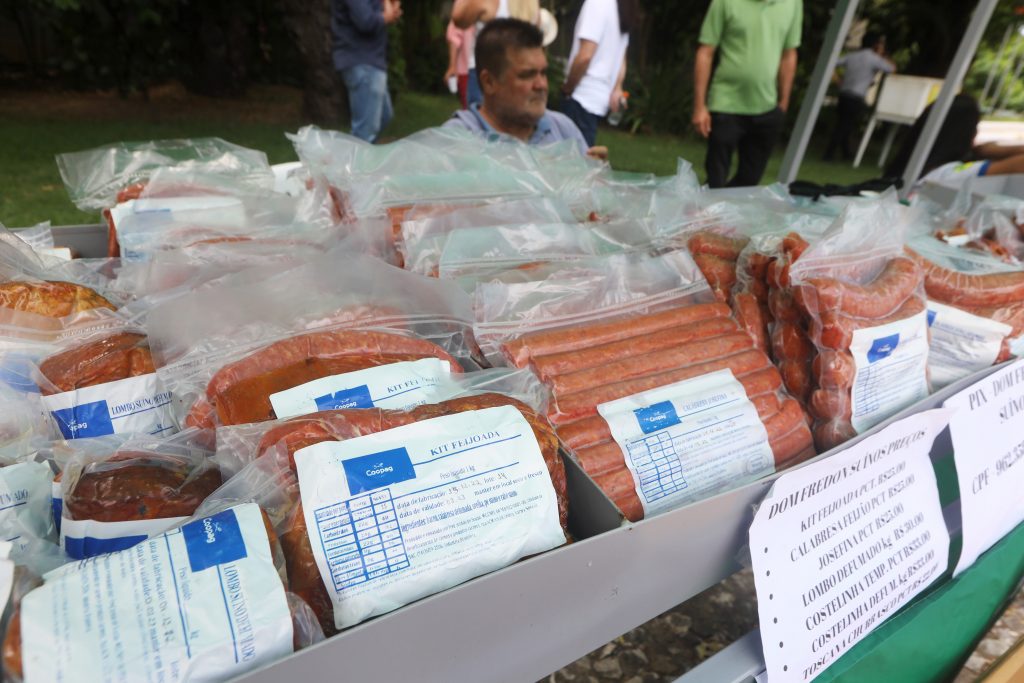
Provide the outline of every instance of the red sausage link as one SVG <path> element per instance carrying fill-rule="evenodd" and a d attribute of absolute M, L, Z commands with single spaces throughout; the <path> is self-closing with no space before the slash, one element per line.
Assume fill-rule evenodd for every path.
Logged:
<path fill-rule="evenodd" d="M 755 347 L 764 351 L 768 352 L 767 335 L 767 322 L 762 313 L 762 309 L 757 299 L 752 293 L 740 292 L 733 297 L 733 307 L 738 321 L 754 342 Z"/>
<path fill-rule="evenodd" d="M 713 318 L 683 326 L 664 329 L 643 336 L 591 347 L 575 351 L 534 357 L 530 363 L 540 378 L 546 381 L 557 375 L 601 366 L 613 360 L 644 355 L 698 339 L 705 339 L 739 331 L 739 327 L 736 322 L 728 318 Z"/>
<path fill-rule="evenodd" d="M 808 404 L 809 411 L 817 420 L 824 421 L 836 419 L 850 420 L 852 415 L 852 403 L 849 391 L 844 389 L 838 390 L 818 389 L 812 392 Z"/>
<path fill-rule="evenodd" d="M 807 282 L 815 291 L 819 312 L 835 312 L 851 317 L 876 319 L 889 316 L 900 307 L 923 281 L 923 270 L 912 258 L 898 257 L 890 260 L 880 274 L 871 282 L 865 285 L 845 282 L 832 278 L 811 278 Z"/>
<path fill-rule="evenodd" d="M 727 301 L 733 285 L 736 281 L 736 261 L 731 261 L 707 254 L 694 254 L 693 259 L 720 301 Z"/>
<path fill-rule="evenodd" d="M 553 391 L 561 395 L 578 392 L 606 385 L 609 377 L 627 380 L 669 371 L 673 369 L 726 357 L 753 347 L 753 342 L 745 333 L 737 332 L 716 337 L 689 342 L 659 352 L 608 362 L 603 365 L 553 377 L 550 382 Z"/>
<path fill-rule="evenodd" d="M 525 368 L 532 357 L 572 351 L 648 334 L 662 329 L 681 326 L 709 318 L 732 316 L 729 307 L 719 302 L 715 302 L 670 309 L 661 312 L 604 322 L 529 333 L 507 342 L 502 346 L 504 354 L 516 367 Z"/>
<path fill-rule="evenodd" d="M 812 432 L 802 420 L 788 433 L 773 440 L 771 445 L 777 470 L 790 466 L 815 455 Z"/>
<path fill-rule="evenodd" d="M 819 452 L 824 452 L 844 443 L 858 434 L 849 421 L 839 419 L 816 424 L 814 428 L 814 439 L 816 447 Z"/>
<path fill-rule="evenodd" d="M 686 243 L 692 255 L 703 254 L 712 255 L 725 260 L 736 261 L 750 239 L 743 237 L 734 238 L 708 231 L 703 231 L 694 234 Z"/>
<path fill-rule="evenodd" d="M 608 440 L 584 448 L 580 448 L 575 451 L 577 459 L 585 472 L 593 478 L 620 467 L 625 467 L 625 462 L 621 447 L 614 441 Z"/>
<path fill-rule="evenodd" d="M 818 385 L 823 389 L 846 389 L 852 386 L 855 373 L 855 366 L 852 357 L 849 353 L 824 349 L 813 359 L 813 373 Z"/>
<path fill-rule="evenodd" d="M 848 349 L 852 341 L 852 335 L 856 330 L 884 325 L 911 317 L 920 313 L 925 310 L 925 302 L 919 298 L 915 296 L 909 298 L 893 313 L 885 318 L 877 319 L 854 318 L 829 312 L 822 313 L 820 323 L 814 322 L 815 326 L 821 325 L 820 344 L 826 348 L 840 350 Z"/>
<path fill-rule="evenodd" d="M 1024 271 L 981 274 L 968 274 L 944 268 L 908 250 L 925 272 L 925 288 L 929 298 L 943 303 L 967 306 L 996 306 L 1024 301 Z"/>

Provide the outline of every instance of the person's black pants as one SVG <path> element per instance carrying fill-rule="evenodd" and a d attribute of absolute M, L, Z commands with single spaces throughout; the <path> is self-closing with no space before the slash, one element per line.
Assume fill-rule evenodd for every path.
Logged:
<path fill-rule="evenodd" d="M 856 130 L 867 107 L 864 98 L 849 94 L 840 93 L 837 105 L 837 121 L 824 155 L 825 160 L 832 159 L 838 147 L 845 161 L 853 158 L 850 142 L 851 136 Z"/>
<path fill-rule="evenodd" d="M 781 109 L 776 108 L 768 112 L 756 115 L 746 115 L 712 112 L 712 122 L 705 162 L 708 186 L 712 188 L 750 186 L 759 184 L 784 122 L 784 114 Z M 738 152 L 738 168 L 736 174 L 727 182 L 728 174 L 731 167 L 733 154 Z"/>
<path fill-rule="evenodd" d="M 592 148 L 595 144 L 597 132 L 598 124 L 600 117 L 587 111 L 584 107 L 571 97 L 567 96 L 563 96 L 560 107 L 562 113 L 569 117 L 577 126 L 580 130 L 588 146 Z"/>

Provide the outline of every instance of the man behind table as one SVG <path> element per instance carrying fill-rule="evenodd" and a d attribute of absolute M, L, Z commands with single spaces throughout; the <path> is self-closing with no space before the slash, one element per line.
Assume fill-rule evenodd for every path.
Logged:
<path fill-rule="evenodd" d="M 802 0 L 712 0 L 700 32 L 694 75 L 695 84 L 693 124 L 698 133 L 709 140 L 705 162 L 708 186 L 713 187 L 758 185 L 784 122 L 795 72 L 802 25 Z M 727 179 L 734 152 L 738 152 L 739 166 L 732 179 Z M 712 79 L 712 61 L 717 51 L 719 62 Z"/>
<path fill-rule="evenodd" d="M 468 109 L 456 111 L 442 127 L 465 129 L 482 136 L 509 136 L 530 144 L 548 144 L 568 139 L 576 142 L 583 153 L 600 158 L 607 157 L 607 149 L 602 147 L 588 148 L 583 136 L 577 126 L 564 114 L 547 110 L 548 87 L 547 74 L 547 60 L 543 46 L 543 34 L 536 26 L 516 19 L 497 19 L 488 23 L 476 37 L 476 60 L 483 97 L 482 104 L 471 104 Z"/>

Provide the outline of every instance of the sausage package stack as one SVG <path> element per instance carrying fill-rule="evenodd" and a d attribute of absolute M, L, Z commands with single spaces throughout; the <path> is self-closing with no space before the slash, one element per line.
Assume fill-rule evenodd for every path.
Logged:
<path fill-rule="evenodd" d="M 254 422 L 340 407 L 403 407 L 421 402 L 444 377 L 461 372 L 461 363 L 471 364 L 469 298 L 453 284 L 422 278 L 369 257 L 330 252 L 299 267 L 254 281 L 246 272 L 226 278 L 213 287 L 160 304 L 150 313 L 147 324 L 159 373 L 178 400 L 178 418 L 187 426 L 209 427 Z"/>
<path fill-rule="evenodd" d="M 553 392 L 548 417 L 585 470 L 632 521 L 754 479 L 813 454 L 810 432 L 799 404 L 785 394 L 778 371 L 733 318 L 727 305 L 716 301 L 695 263 L 686 252 L 672 252 L 653 258 L 624 253 L 568 267 L 551 267 L 533 282 L 481 282 L 476 289 L 477 338 L 485 355 L 494 363 L 532 369 Z"/>
<path fill-rule="evenodd" d="M 929 365 L 933 386 L 939 388 L 979 370 L 1024 352 L 1021 339 L 1024 334 L 1024 267 L 1007 263 L 997 257 L 945 243 L 930 236 L 921 236 L 909 240 L 906 251 L 922 267 L 928 302 L 928 316 L 931 335 Z"/>
<path fill-rule="evenodd" d="M 819 451 L 832 448 L 928 395 L 928 328 L 923 269 L 903 251 L 903 241 L 910 219 L 895 199 L 886 198 L 870 205 L 850 205 L 821 239 L 803 251 L 798 260 L 788 266 L 794 300 L 810 323 L 810 337 L 818 352 L 813 365 L 814 383 L 808 405 L 815 422 L 815 441 Z M 778 309 L 772 308 L 778 322 Z"/>
<path fill-rule="evenodd" d="M 325 632 L 329 634 L 566 542 L 568 506 L 564 466 L 554 432 L 543 416 L 543 392 L 529 373 L 493 370 L 471 373 L 456 382 L 462 392 L 451 398 L 403 410 L 356 408 L 331 410 L 285 420 L 218 429 L 218 461 L 235 463 L 257 455 L 211 497 L 207 504 L 255 501 L 268 511 L 280 535 L 292 589 L 312 606 Z"/>

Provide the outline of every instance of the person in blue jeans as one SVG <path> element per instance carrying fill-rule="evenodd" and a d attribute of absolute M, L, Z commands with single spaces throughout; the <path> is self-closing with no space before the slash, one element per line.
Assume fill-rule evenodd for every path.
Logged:
<path fill-rule="evenodd" d="M 394 115 L 387 85 L 387 73 L 388 25 L 397 21 L 402 15 L 400 0 L 332 0 L 331 22 L 332 26 L 332 58 L 334 67 L 341 75 L 348 93 L 352 135 L 372 143 Z"/>

